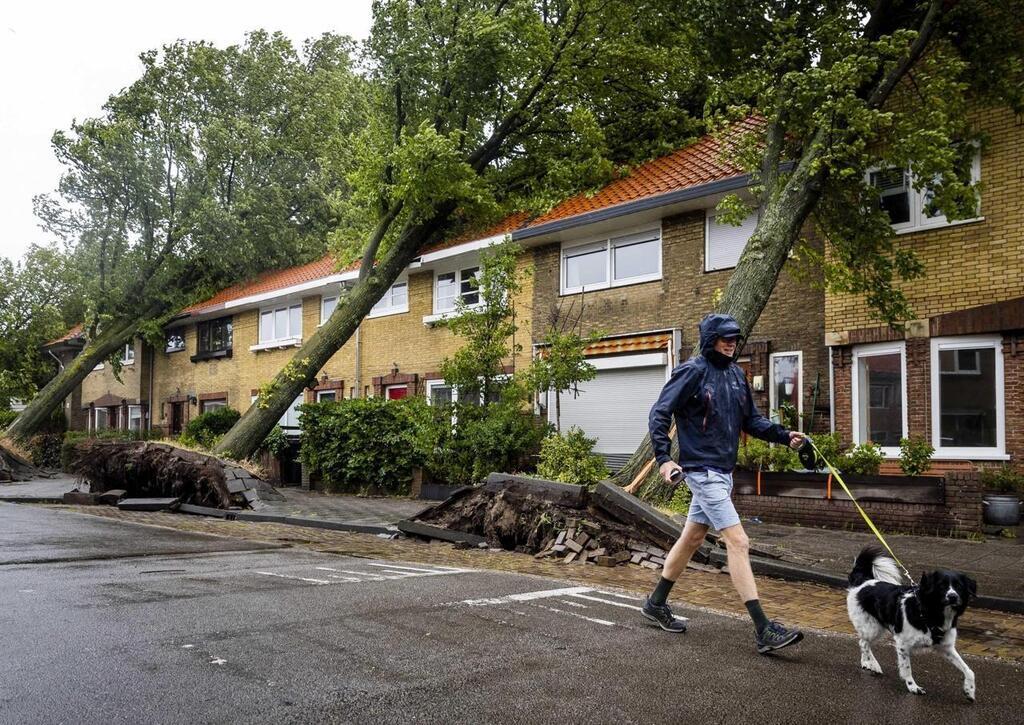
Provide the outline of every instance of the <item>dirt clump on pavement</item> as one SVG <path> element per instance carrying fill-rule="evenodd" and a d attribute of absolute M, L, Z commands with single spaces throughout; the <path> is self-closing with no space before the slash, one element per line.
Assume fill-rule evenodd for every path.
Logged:
<path fill-rule="evenodd" d="M 183 450 L 169 445 L 144 442 L 119 442 L 88 440 L 72 445 L 68 461 L 70 470 L 90 484 L 90 490 L 94 493 L 121 488 L 131 497 L 177 497 L 181 502 L 217 508 L 229 508 L 233 503 L 225 472 L 225 464 L 215 457 Z"/>

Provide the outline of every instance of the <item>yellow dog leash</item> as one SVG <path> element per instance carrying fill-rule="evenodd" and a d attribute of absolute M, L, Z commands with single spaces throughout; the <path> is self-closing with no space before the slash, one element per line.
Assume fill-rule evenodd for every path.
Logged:
<path fill-rule="evenodd" d="M 810 436 L 804 436 L 818 457 L 824 462 L 833 477 L 837 480 L 852 502 L 870 529 L 907 577 L 911 584 L 915 582 L 909 571 L 902 563 L 886 540 L 881 532 L 858 502 L 838 471 L 821 453 Z"/>

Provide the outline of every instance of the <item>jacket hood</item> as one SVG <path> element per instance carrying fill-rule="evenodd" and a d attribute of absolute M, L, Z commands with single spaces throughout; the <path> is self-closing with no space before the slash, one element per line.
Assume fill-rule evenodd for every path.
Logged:
<path fill-rule="evenodd" d="M 741 336 L 741 330 L 736 320 L 730 315 L 718 313 L 710 313 L 700 322 L 699 327 L 701 352 L 706 355 L 713 350 L 714 342 L 718 337 Z"/>

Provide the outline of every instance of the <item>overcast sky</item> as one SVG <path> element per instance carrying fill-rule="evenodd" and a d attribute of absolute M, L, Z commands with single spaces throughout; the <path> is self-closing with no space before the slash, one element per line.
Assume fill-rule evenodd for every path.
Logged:
<path fill-rule="evenodd" d="M 14 2 L 0 8 L 0 255 L 19 258 L 31 242 L 46 242 L 46 235 L 38 226 L 32 210 L 32 196 L 54 190 L 62 170 L 49 148 L 53 130 L 69 127 L 71 121 L 97 115 L 108 96 L 133 82 L 141 72 L 138 53 L 181 39 L 206 40 L 220 46 L 241 43 L 246 32 L 258 28 L 283 31 L 298 47 L 304 39 L 329 31 L 364 39 L 369 30 L 371 0 L 345 0 L 327 3 L 304 0 L 251 0 L 229 3 L 206 0 L 182 0 L 161 4 L 122 0 Z"/>

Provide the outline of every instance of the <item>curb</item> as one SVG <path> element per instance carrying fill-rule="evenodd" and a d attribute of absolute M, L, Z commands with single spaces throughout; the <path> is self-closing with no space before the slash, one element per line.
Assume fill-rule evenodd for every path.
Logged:
<path fill-rule="evenodd" d="M 0 496 L 0 502 L 12 503 L 35 504 L 63 504 L 63 497 L 49 496 Z"/>
<path fill-rule="evenodd" d="M 753 573 L 788 581 L 816 583 L 838 589 L 847 589 L 848 581 L 846 577 L 781 561 L 751 556 L 750 561 Z M 980 595 L 975 598 L 973 605 L 978 608 L 1017 614 L 1024 614 L 1024 600 L 993 596 Z M 726 552 L 714 549 L 711 553 L 711 562 L 717 565 L 724 565 L 727 560 Z"/>

